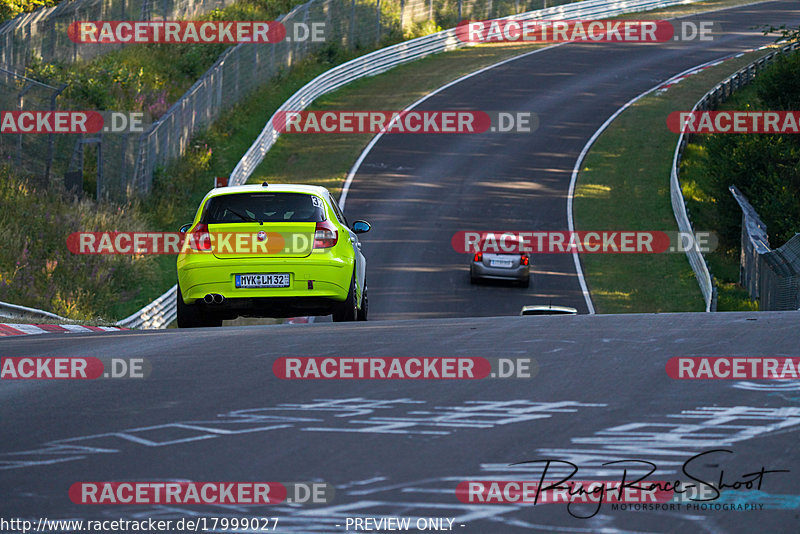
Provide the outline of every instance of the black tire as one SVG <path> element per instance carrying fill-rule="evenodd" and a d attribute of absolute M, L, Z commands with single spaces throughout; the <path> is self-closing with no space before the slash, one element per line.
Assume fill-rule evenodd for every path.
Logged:
<path fill-rule="evenodd" d="M 222 318 L 207 315 L 202 313 L 197 304 L 191 305 L 185 303 L 182 298 L 180 287 L 177 288 L 177 323 L 179 328 L 216 327 L 222 326 Z"/>
<path fill-rule="evenodd" d="M 530 279 L 529 277 L 520 282 L 520 286 L 523 288 L 528 288 L 530 285 Z"/>
<path fill-rule="evenodd" d="M 333 322 L 343 322 L 356 321 L 358 313 L 357 308 L 355 294 L 355 273 L 354 271 L 351 281 L 346 301 L 336 304 L 332 316 Z"/>
<path fill-rule="evenodd" d="M 357 311 L 357 321 L 368 321 L 368 288 L 365 280 L 365 287 L 362 296 L 361 308 Z"/>

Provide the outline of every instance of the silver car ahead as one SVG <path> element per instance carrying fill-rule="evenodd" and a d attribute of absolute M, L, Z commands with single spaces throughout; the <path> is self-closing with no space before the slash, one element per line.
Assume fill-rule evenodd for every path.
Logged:
<path fill-rule="evenodd" d="M 473 284 L 483 279 L 513 280 L 523 287 L 529 287 L 530 279 L 530 273 L 529 258 L 526 254 L 517 252 L 513 253 L 475 252 L 470 267 L 470 280 Z M 484 251 L 483 243 L 477 248 Z"/>

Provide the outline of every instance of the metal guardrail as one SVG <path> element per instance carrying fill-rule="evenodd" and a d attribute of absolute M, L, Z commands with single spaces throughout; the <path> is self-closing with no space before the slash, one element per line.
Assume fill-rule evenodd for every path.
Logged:
<path fill-rule="evenodd" d="M 154 301 L 128 317 L 117 322 L 115 325 L 133 329 L 141 328 L 152 329 L 164 329 L 177 318 L 177 285 L 174 285 L 167 291 Z"/>
<path fill-rule="evenodd" d="M 358 79 L 377 75 L 397 66 L 437 53 L 470 45 L 457 39 L 455 27 L 375 51 L 328 70 L 301 88 L 277 109 L 276 113 L 283 111 L 299 111 L 305 109 L 316 99 Z M 586 1 L 552 7 L 504 17 L 505 20 L 519 20 L 529 18 L 549 20 L 585 17 L 607 17 L 626 13 L 651 10 L 671 6 L 693 3 L 697 0 L 624 0 L 613 2 L 605 0 L 586 0 Z M 176 317 L 177 284 L 150 304 L 116 324 L 123 327 L 157 329 L 166 328 Z M 232 171 L 229 181 L 230 185 L 243 185 L 281 135 L 274 129 L 275 114 L 268 121 L 256 140 Z"/>
<path fill-rule="evenodd" d="M 55 319 L 61 321 L 69 322 L 69 320 L 56 314 L 42 310 L 8 303 L 0 301 L 0 317 L 9 318 L 29 318 L 41 320 Z"/>
<path fill-rule="evenodd" d="M 713 109 L 729 98 L 734 91 L 750 83 L 757 74 L 782 54 L 800 47 L 800 43 L 793 43 L 771 53 L 746 66 L 716 85 L 703 96 L 693 107 L 692 111 Z M 683 156 L 683 152 L 688 144 L 691 134 L 680 133 L 674 154 L 670 179 L 670 193 L 673 212 L 681 232 L 693 232 L 692 225 L 687 213 L 685 200 L 683 196 L 680 183 L 679 168 Z M 694 248 L 686 251 L 687 258 L 695 274 L 705 301 L 707 312 L 716 311 L 716 288 L 704 257 L 695 242 Z"/>
<path fill-rule="evenodd" d="M 769 244 L 767 227 L 745 196 L 736 186 L 732 185 L 729 189 L 742 211 L 741 249 L 740 260 L 740 283 L 748 290 L 751 300 L 758 300 L 759 310 L 765 311 L 786 310 L 800 310 L 800 232 L 796 234 L 777 249 L 772 249 Z"/>

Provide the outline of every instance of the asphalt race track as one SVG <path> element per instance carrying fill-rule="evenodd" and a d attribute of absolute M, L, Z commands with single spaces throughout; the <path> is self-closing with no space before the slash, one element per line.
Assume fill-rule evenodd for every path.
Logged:
<path fill-rule="evenodd" d="M 93 519 L 269 516 L 279 518 L 279 532 L 343 532 L 347 516 L 445 517 L 453 519 L 457 533 L 604 532 L 798 532 L 799 511 L 797 433 L 800 428 L 800 390 L 796 381 L 766 390 L 749 390 L 746 382 L 726 380 L 677 381 L 667 377 L 664 363 L 673 356 L 760 355 L 800 356 L 797 328 L 800 312 L 484 318 L 266 327 L 236 327 L 212 330 L 143 332 L 100 335 L 43 336 L 0 340 L 3 355 L 142 357 L 153 365 L 148 379 L 77 381 L 4 381 L 0 394 L 0 414 L 5 434 L 0 446 L 0 517 Z M 652 480 L 684 479 L 680 467 L 695 454 L 720 447 L 731 450 L 695 464 L 691 472 L 703 481 L 716 481 L 723 470 L 728 484 L 762 468 L 792 472 L 766 474 L 760 491 L 742 491 L 718 502 L 763 503 L 763 511 L 614 511 L 606 503 L 592 519 L 575 519 L 564 505 L 463 504 L 455 498 L 458 482 L 479 479 L 538 480 L 541 469 L 508 464 L 542 458 L 569 460 L 581 467 L 574 480 L 621 477 L 621 468 L 602 468 L 599 464 L 616 459 L 648 459 L 659 467 Z M 325 481 L 336 486 L 335 502 L 327 506 L 230 506 L 74 505 L 67 497 L 68 488 L 76 481 L 134 481 L 138 480 L 257 481 Z M 539 372 L 531 379 L 427 381 L 401 380 L 343 381 L 279 381 L 271 371 L 276 356 L 480 356 L 535 359 Z M 576 505 L 570 510 L 576 515 L 590 515 L 596 505 Z"/>
<path fill-rule="evenodd" d="M 641 44 L 602 43 L 562 45 L 520 58 L 453 85 L 422 103 L 416 110 L 533 111 L 539 116 L 540 126 L 533 134 L 383 135 L 361 165 L 348 195 L 345 210 L 349 219 L 367 219 L 375 227 L 361 239 L 369 264 L 370 312 L 373 319 L 515 315 L 523 305 L 549 303 L 574 306 L 583 314 L 587 311 L 571 254 L 534 255 L 530 289 L 494 283 L 476 287 L 469 284 L 469 256 L 454 252 L 450 240 L 458 230 L 567 231 L 566 203 L 571 174 L 579 153 L 592 135 L 618 108 L 641 93 L 696 65 L 773 42 L 758 30 L 765 25 L 796 24 L 800 18 L 800 8 L 796 2 L 771 2 L 690 17 L 684 20 L 719 22 L 722 30 L 713 41 Z"/>
<path fill-rule="evenodd" d="M 515 317 L 521 305 L 550 301 L 586 310 L 570 255 L 537 256 L 530 290 L 496 284 L 470 286 L 467 259 L 450 248 L 452 234 L 463 229 L 566 230 L 566 192 L 574 161 L 588 138 L 618 107 L 645 90 L 694 65 L 769 42 L 755 26 L 800 23 L 798 2 L 769 2 L 697 18 L 719 20 L 724 31 L 716 42 L 675 45 L 568 45 L 552 48 L 511 62 L 449 88 L 424 103 L 423 109 L 533 110 L 542 121 L 535 135 L 437 136 L 384 136 L 365 160 L 351 187 L 346 207 L 348 217 L 371 220 L 374 229 L 362 239 L 369 262 L 371 319 L 369 323 L 258 326 L 88 334 L 51 334 L 0 338 L 0 357 L 83 357 L 145 359 L 151 371 L 145 379 L 0 380 L 0 518 L 102 520 L 278 517 L 277 532 L 340 534 L 352 518 L 439 518 L 463 534 L 566 533 L 800 533 L 800 457 L 797 453 L 800 424 L 800 381 L 675 380 L 667 374 L 667 360 L 678 357 L 749 356 L 800 357 L 800 312 L 774 312 Z M 615 510 L 611 504 L 493 504 L 460 502 L 455 490 L 461 481 L 539 480 L 543 465 L 519 462 L 553 459 L 548 475 L 565 478 L 568 460 L 579 468 L 572 480 L 611 480 L 644 475 L 644 460 L 656 465 L 648 480 L 742 484 L 764 469 L 759 486 L 726 492 L 710 502 L 672 503 L 673 509 Z M 330 504 L 222 505 L 82 505 L 71 502 L 68 488 L 80 481 L 302 481 L 332 484 L 336 496 Z M 463 380 L 280 380 L 272 369 L 278 357 L 476 357 L 530 360 L 531 378 Z M 262 530 L 216 528 L 205 532 L 257 532 Z"/>

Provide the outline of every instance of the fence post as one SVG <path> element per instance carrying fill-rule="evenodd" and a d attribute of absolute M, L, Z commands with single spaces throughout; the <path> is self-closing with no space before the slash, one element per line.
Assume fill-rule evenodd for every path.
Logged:
<path fill-rule="evenodd" d="M 48 153 L 44 177 L 45 184 L 49 184 L 51 170 L 54 157 L 55 133 L 50 133 L 48 137 Z M 51 97 L 50 107 L 50 111 L 56 111 L 56 99 L 68 85 L 64 84 L 54 92 Z"/>
<path fill-rule="evenodd" d="M 146 21 L 151 20 L 152 16 L 151 0 L 143 0 L 141 8 L 141 12 L 140 19 Z"/>
<path fill-rule="evenodd" d="M 96 165 L 97 169 L 96 180 L 96 196 L 98 201 L 101 200 L 101 185 L 104 181 L 103 174 L 103 158 L 102 154 L 103 138 L 103 134 L 104 133 L 100 132 L 99 137 L 99 142 L 97 143 L 96 158 Z"/>
<path fill-rule="evenodd" d="M 376 43 L 380 42 L 381 36 L 381 19 L 380 0 L 376 0 L 376 36 L 377 34 Z"/>
<path fill-rule="evenodd" d="M 355 0 L 351 0 L 351 9 L 350 26 L 348 42 L 348 47 L 354 50 L 355 46 L 355 12 L 356 3 Z"/>

